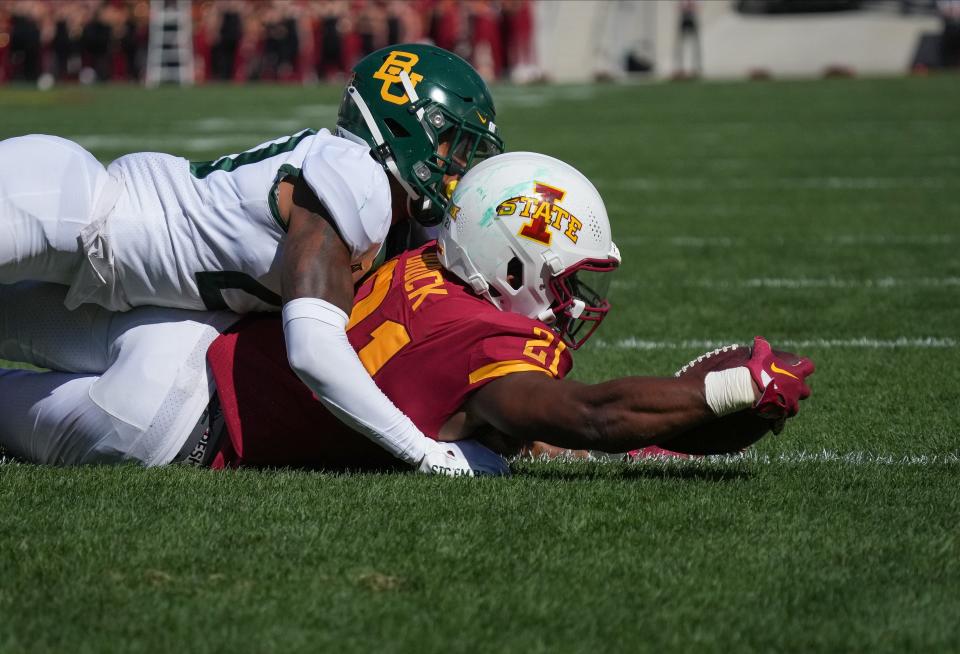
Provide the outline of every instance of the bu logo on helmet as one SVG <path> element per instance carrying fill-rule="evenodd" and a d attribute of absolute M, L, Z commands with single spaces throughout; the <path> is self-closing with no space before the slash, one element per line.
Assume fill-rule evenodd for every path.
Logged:
<path fill-rule="evenodd" d="M 423 79 L 422 75 L 413 72 L 413 68 L 419 60 L 419 56 L 411 53 L 400 51 L 391 51 L 389 55 L 380 68 L 373 74 L 373 78 L 384 81 L 381 90 L 382 100 L 400 105 L 408 103 L 409 99 L 405 91 L 401 87 L 402 95 L 391 94 L 391 88 L 393 84 L 401 84 L 400 72 L 406 72 L 410 79 L 411 84 L 415 87 L 417 83 Z"/>

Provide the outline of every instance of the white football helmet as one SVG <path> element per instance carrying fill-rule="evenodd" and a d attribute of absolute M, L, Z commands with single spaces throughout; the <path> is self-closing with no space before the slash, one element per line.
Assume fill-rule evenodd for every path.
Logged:
<path fill-rule="evenodd" d="M 438 240 L 441 264 L 501 310 L 515 312 L 551 324 L 573 350 L 581 346 L 599 325 L 609 309 L 605 291 L 609 288 L 610 274 L 620 264 L 620 252 L 612 240 L 608 216 L 598 191 L 584 175 L 564 162 L 540 153 L 516 152 L 494 156 L 471 169 L 456 186 L 439 231 Z"/>

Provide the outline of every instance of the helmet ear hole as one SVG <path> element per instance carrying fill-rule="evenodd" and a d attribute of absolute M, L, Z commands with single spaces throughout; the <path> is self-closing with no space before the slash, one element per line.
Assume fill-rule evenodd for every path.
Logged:
<path fill-rule="evenodd" d="M 403 137 L 409 137 L 410 135 L 406 128 L 393 118 L 388 117 L 383 121 L 394 137 L 400 138 Z"/>
<path fill-rule="evenodd" d="M 519 290 L 523 284 L 523 263 L 519 258 L 515 256 L 508 262 L 507 269 L 507 281 L 514 290 Z"/>

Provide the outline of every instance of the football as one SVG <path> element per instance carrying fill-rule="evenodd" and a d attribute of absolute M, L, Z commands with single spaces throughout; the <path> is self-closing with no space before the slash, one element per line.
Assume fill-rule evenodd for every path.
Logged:
<path fill-rule="evenodd" d="M 747 411 L 740 411 L 717 419 L 690 430 L 679 436 L 660 444 L 662 448 L 675 452 L 698 455 L 738 453 L 751 445 L 767 434 L 774 427 L 774 422 Z M 682 367 L 674 376 L 681 377 L 693 376 L 701 380 L 711 371 L 727 369 L 743 365 L 748 361 L 752 353 L 752 347 L 734 344 L 719 348 L 698 357 Z M 777 355 L 791 362 L 798 359 L 794 354 L 777 351 Z"/>

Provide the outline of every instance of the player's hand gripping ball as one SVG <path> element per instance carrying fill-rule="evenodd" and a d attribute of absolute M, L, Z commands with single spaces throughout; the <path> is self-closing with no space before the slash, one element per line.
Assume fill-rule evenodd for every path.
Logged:
<path fill-rule="evenodd" d="M 755 337 L 753 346 L 729 345 L 704 354 L 687 364 L 675 374 L 679 377 L 693 376 L 703 381 L 710 372 L 742 367 L 749 369 L 756 393 L 756 401 L 752 407 L 719 417 L 660 445 L 672 451 L 690 454 L 719 454 L 739 452 L 757 441 L 771 431 L 778 433 L 782 430 L 785 420 L 797 414 L 800 400 L 808 398 L 811 391 L 804 381 L 816 368 L 811 360 L 789 352 L 774 350 L 763 337 Z"/>

